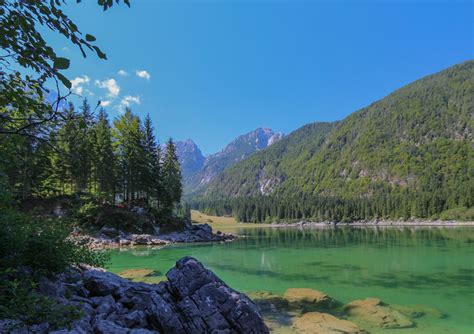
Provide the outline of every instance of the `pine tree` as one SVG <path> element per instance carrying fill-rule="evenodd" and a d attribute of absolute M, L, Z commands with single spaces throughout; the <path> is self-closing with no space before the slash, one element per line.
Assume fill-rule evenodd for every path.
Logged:
<path fill-rule="evenodd" d="M 92 166 L 94 171 L 95 183 L 100 196 L 104 198 L 108 198 L 114 200 L 115 194 L 115 158 L 113 152 L 111 128 L 105 111 L 102 107 L 99 112 L 97 123 L 94 126 L 92 131 L 94 140 L 92 144 L 93 150 L 93 157 Z"/>
<path fill-rule="evenodd" d="M 158 200 L 159 196 L 159 192 L 161 181 L 161 172 L 160 151 L 159 146 L 155 138 L 153 131 L 154 131 L 151 119 L 148 113 L 144 122 L 144 146 L 146 157 L 146 165 L 143 178 L 143 183 L 147 198 L 149 201 L 153 196 Z"/>
<path fill-rule="evenodd" d="M 162 206 L 165 214 L 170 214 L 174 208 L 176 204 L 180 202 L 182 194 L 181 173 L 181 169 L 180 164 L 177 157 L 176 148 L 172 139 L 170 138 L 166 145 L 165 155 L 163 160 L 162 171 L 163 192 L 162 197 Z"/>
<path fill-rule="evenodd" d="M 131 109 L 126 108 L 124 114 L 114 121 L 114 127 L 113 132 L 115 140 L 115 151 L 117 156 L 117 160 L 120 178 L 120 185 L 124 200 L 129 202 L 144 197 L 145 190 L 144 187 L 144 176 L 146 173 L 147 157 L 144 145 L 144 132 L 141 125 L 140 119 L 132 113 Z"/>

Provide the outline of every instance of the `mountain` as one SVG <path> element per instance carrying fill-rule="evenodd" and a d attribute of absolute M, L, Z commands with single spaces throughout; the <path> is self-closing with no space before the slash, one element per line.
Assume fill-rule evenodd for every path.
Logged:
<path fill-rule="evenodd" d="M 197 172 L 201 169 L 205 162 L 205 158 L 198 146 L 190 139 L 189 140 L 176 142 L 176 151 L 181 165 L 182 175 L 190 175 Z"/>
<path fill-rule="evenodd" d="M 277 142 L 283 137 L 283 133 L 275 133 L 272 129 L 266 128 L 259 128 L 246 134 L 239 136 L 226 146 L 222 151 L 204 158 L 201 152 L 195 143 L 191 140 L 176 143 L 178 156 L 181 162 L 184 187 L 185 194 L 191 193 L 200 187 L 206 184 L 228 167 Z"/>
<path fill-rule="evenodd" d="M 269 148 L 259 152 L 227 169 L 213 180 L 193 198 L 202 210 L 231 212 L 242 220 L 260 221 L 276 218 L 348 219 L 382 217 L 432 217 L 444 212 L 465 211 L 474 206 L 474 61 L 468 61 L 412 83 L 335 123 L 315 123 L 300 128 Z"/>

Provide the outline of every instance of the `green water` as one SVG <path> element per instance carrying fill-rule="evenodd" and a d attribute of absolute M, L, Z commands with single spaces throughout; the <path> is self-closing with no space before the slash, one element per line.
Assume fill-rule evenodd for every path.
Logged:
<path fill-rule="evenodd" d="M 172 267 L 176 260 L 188 254 L 202 261 L 205 266 L 212 270 L 230 286 L 244 292 L 267 291 L 282 295 L 287 288 L 300 287 L 317 289 L 344 303 L 360 298 L 377 297 L 389 304 L 412 305 L 420 304 L 436 308 L 446 315 L 442 318 L 427 316 L 415 320 L 417 326 L 413 329 L 375 330 L 382 333 L 474 333 L 474 228 L 443 229 L 439 228 L 409 228 L 402 229 L 388 228 L 294 229 L 240 229 L 239 234 L 246 236 L 233 242 L 208 244 L 179 245 L 158 249 L 145 248 L 113 251 L 110 270 L 119 273 L 126 270 L 145 268 L 155 270 L 158 279 Z"/>

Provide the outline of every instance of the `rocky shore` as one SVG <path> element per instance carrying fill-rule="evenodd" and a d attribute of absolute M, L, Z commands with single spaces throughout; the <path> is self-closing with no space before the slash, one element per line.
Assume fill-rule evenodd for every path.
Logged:
<path fill-rule="evenodd" d="M 370 226 L 391 227 L 451 227 L 474 226 L 474 221 L 452 221 L 430 220 L 417 220 L 369 220 L 365 221 L 343 222 L 335 222 L 331 221 L 319 222 L 302 221 L 294 223 L 278 223 L 268 224 L 268 227 L 296 227 L 321 228 L 339 226 L 372 227 Z"/>
<path fill-rule="evenodd" d="M 218 231 L 214 233 L 208 224 L 187 224 L 183 230 L 167 233 L 161 233 L 157 230 L 155 234 L 129 234 L 114 228 L 104 227 L 95 235 L 87 235 L 79 233 L 74 234 L 73 237 L 81 243 L 95 249 L 113 248 L 122 247 L 142 245 L 153 246 L 163 246 L 174 243 L 214 242 L 232 241 L 236 236 Z"/>
<path fill-rule="evenodd" d="M 48 322 L 27 327 L 11 319 L 0 320 L 0 332 L 16 334 L 29 333 L 49 333 L 60 334 L 73 333 L 122 334 L 171 333 L 268 333 L 268 329 L 264 322 L 256 305 L 245 295 L 229 287 L 213 273 L 205 268 L 200 262 L 191 257 L 183 257 L 166 275 L 168 280 L 157 284 L 136 283 L 100 269 L 92 268 L 72 269 L 51 279 L 43 277 L 40 281 L 38 288 L 39 292 L 55 299 L 64 306 L 70 305 L 78 308 L 82 311 L 80 319 L 74 321 L 69 328 L 60 329 L 50 328 Z"/>

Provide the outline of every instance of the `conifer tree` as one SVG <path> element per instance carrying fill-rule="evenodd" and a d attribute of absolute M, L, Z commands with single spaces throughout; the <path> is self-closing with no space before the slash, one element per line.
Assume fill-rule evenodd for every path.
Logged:
<path fill-rule="evenodd" d="M 111 199 L 113 200 L 115 196 L 115 158 L 113 152 L 111 128 L 105 111 L 102 107 L 99 112 L 97 122 L 94 126 L 92 133 L 93 133 L 93 140 L 92 144 L 93 150 L 93 161 L 92 165 L 94 170 L 96 189 L 102 197 Z"/>
<path fill-rule="evenodd" d="M 179 163 L 175 145 L 171 138 L 167 141 L 165 153 L 163 160 L 162 171 L 163 192 L 162 196 L 163 208 L 169 215 L 174 208 L 176 204 L 180 202 L 182 194 L 181 172 L 180 163 Z"/>
<path fill-rule="evenodd" d="M 144 145 L 144 134 L 140 120 L 137 116 L 133 114 L 130 108 L 126 108 L 125 112 L 119 118 L 114 121 L 114 127 L 115 149 L 117 156 L 121 187 L 121 191 L 124 196 L 124 200 L 129 202 L 144 197 L 144 191 L 143 187 L 146 164 L 146 153 Z"/>
<path fill-rule="evenodd" d="M 155 138 L 153 131 L 154 131 L 150 115 L 148 113 L 144 122 L 144 147 L 146 155 L 146 167 L 144 172 L 143 181 L 144 188 L 146 192 L 147 199 L 154 197 L 158 199 L 159 195 L 160 181 L 161 176 L 160 174 L 161 168 L 160 155 L 160 151 L 159 146 Z"/>

